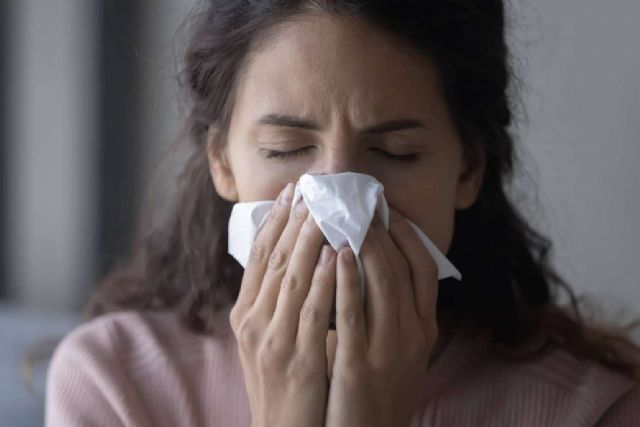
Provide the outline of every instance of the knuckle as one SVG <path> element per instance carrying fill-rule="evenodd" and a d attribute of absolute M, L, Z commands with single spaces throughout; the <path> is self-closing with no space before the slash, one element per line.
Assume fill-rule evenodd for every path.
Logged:
<path fill-rule="evenodd" d="M 339 378 L 339 383 L 351 385 L 361 384 L 371 377 L 370 373 L 368 371 L 369 368 L 363 368 L 365 365 L 361 359 L 355 356 L 346 356 L 343 362 L 344 369 L 341 369 L 339 373 L 334 372 L 334 376 Z"/>
<path fill-rule="evenodd" d="M 288 379 L 300 384 L 311 384 L 317 381 L 317 373 L 308 358 L 298 356 L 291 359 L 287 366 L 286 375 Z"/>
<path fill-rule="evenodd" d="M 251 320 L 250 322 L 250 318 L 246 318 L 238 325 L 236 333 L 237 339 L 240 346 L 247 349 L 254 348 L 257 346 L 258 341 L 259 337 L 259 332 Z"/>
<path fill-rule="evenodd" d="M 279 222 L 285 218 L 286 218 L 288 211 L 284 209 L 279 206 L 275 207 L 270 213 L 270 217 L 271 221 Z"/>
<path fill-rule="evenodd" d="M 309 243 L 309 241 L 312 235 L 312 230 L 311 230 L 307 227 L 303 227 L 298 236 L 298 244 L 302 246 L 302 248 L 306 247 Z"/>
<path fill-rule="evenodd" d="M 258 364 L 264 370 L 274 372 L 274 371 L 281 372 L 285 369 L 286 358 L 285 353 L 281 348 L 279 341 L 276 336 L 270 334 L 266 336 L 256 353 Z"/>
<path fill-rule="evenodd" d="M 308 212 L 304 203 L 300 202 L 299 203 L 294 209 L 292 213 L 293 218 L 297 221 L 300 221 L 305 219 L 307 215 Z"/>
<path fill-rule="evenodd" d="M 397 353 L 392 354 L 379 357 L 374 357 L 370 358 L 369 363 L 369 369 L 372 374 L 377 377 L 379 376 L 382 377 L 389 372 L 393 370 L 393 367 L 397 365 L 400 361 Z"/>
<path fill-rule="evenodd" d="M 310 286 L 310 288 L 320 288 L 324 286 L 326 281 L 325 278 L 325 274 L 321 273 L 317 271 L 312 278 Z"/>
<path fill-rule="evenodd" d="M 283 278 L 281 284 L 281 291 L 284 293 L 288 293 L 295 292 L 299 287 L 299 282 L 298 278 L 294 275 L 288 272 Z"/>
<path fill-rule="evenodd" d="M 394 280 L 390 276 L 386 275 L 381 275 L 378 279 L 377 283 L 377 287 L 381 295 L 385 297 L 394 297 L 395 295 Z"/>
<path fill-rule="evenodd" d="M 252 246 L 249 257 L 249 263 L 256 264 L 261 263 L 264 259 L 266 255 L 266 250 L 263 244 L 256 240 Z"/>
<path fill-rule="evenodd" d="M 269 268 L 273 270 L 277 270 L 283 267 L 286 263 L 287 258 L 284 252 L 280 248 L 276 247 L 271 254 L 268 262 Z"/>
<path fill-rule="evenodd" d="M 361 324 L 364 320 L 363 313 L 360 307 L 349 307 L 337 314 L 343 319 L 345 324 L 349 327 L 355 327 Z"/>
<path fill-rule="evenodd" d="M 308 302 L 305 302 L 302 307 L 300 314 L 300 321 L 309 324 L 314 325 L 318 324 L 320 317 L 320 312 L 317 307 L 312 304 Z"/>

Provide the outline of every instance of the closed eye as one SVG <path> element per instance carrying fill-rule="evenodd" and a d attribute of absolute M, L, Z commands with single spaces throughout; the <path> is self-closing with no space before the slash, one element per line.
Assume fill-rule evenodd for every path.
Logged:
<path fill-rule="evenodd" d="M 308 146 L 297 150 L 285 152 L 273 150 L 265 150 L 267 154 L 266 157 L 269 158 L 287 158 L 300 156 L 308 151 L 314 147 Z"/>
<path fill-rule="evenodd" d="M 379 149 L 373 148 L 371 149 L 377 152 L 384 157 L 388 158 L 392 160 L 399 161 L 414 163 L 419 161 L 419 154 L 396 155 Z"/>
<path fill-rule="evenodd" d="M 292 158 L 297 157 L 303 155 L 308 151 L 315 147 L 309 146 L 297 150 L 285 152 L 281 151 L 271 150 L 266 150 L 266 158 L 274 158 L 281 159 Z M 419 154 L 396 155 L 380 149 L 376 148 L 371 148 L 371 150 L 377 152 L 382 156 L 390 160 L 395 161 L 407 162 L 414 163 L 419 161 Z"/>

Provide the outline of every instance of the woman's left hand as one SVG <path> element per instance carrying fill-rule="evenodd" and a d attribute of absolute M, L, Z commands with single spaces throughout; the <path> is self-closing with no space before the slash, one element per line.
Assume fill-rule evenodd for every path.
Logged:
<path fill-rule="evenodd" d="M 396 211 L 390 208 L 389 231 L 385 230 L 381 221 L 375 217 L 363 243 L 360 255 L 366 278 L 366 314 L 361 303 L 357 268 L 350 248 L 340 249 L 337 262 L 336 317 L 337 346 L 330 385 L 325 425 L 329 427 L 388 426 L 408 426 L 420 398 L 415 388 L 426 372 L 430 355 L 438 334 L 436 319 L 437 281 L 437 268 L 431 256 L 407 221 Z"/>

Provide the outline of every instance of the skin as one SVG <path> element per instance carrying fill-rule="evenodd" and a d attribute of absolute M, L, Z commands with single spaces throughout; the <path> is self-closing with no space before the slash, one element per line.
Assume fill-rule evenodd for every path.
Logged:
<path fill-rule="evenodd" d="M 412 408 L 395 403 L 412 394 L 410 380 L 393 382 L 414 362 L 388 354 L 388 348 L 409 348 L 414 342 L 425 344 L 413 354 L 434 360 L 450 332 L 442 319 L 436 319 L 437 273 L 432 259 L 403 220 L 402 216 L 416 223 L 445 255 L 452 241 L 455 209 L 467 209 L 476 199 L 484 176 L 485 153 L 477 144 L 473 150 L 464 148 L 439 87 L 438 71 L 430 60 L 384 32 L 356 20 L 320 14 L 296 17 L 265 37 L 239 77 L 228 134 L 222 150 L 216 150 L 218 130 L 214 123 L 210 128 L 208 152 L 212 182 L 221 197 L 236 202 L 275 200 L 287 183 L 294 183 L 306 172 L 336 173 L 350 171 L 372 175 L 384 185 L 384 193 L 391 209 L 392 223 L 388 232 L 380 224 L 371 226 L 360 255 L 371 287 L 370 310 L 356 321 L 357 313 L 357 271 L 343 259 L 343 249 L 324 267 L 315 267 L 324 238 L 314 222 L 305 227 L 306 212 L 301 212 L 299 220 L 272 213 L 271 226 L 260 234 L 265 255 L 246 269 L 239 298 L 231 317 L 236 331 L 260 316 L 267 329 L 254 328 L 254 349 L 265 348 L 266 337 L 286 335 L 287 323 L 302 341 L 305 322 L 297 323 L 306 298 L 316 304 L 321 319 L 327 318 L 335 291 L 338 313 L 337 331 L 315 330 L 324 345 L 308 346 L 306 355 L 321 352 L 324 366 L 313 371 L 331 378 L 330 391 L 318 387 L 289 408 L 305 408 L 291 424 L 302 422 L 310 426 L 321 417 L 323 425 L 384 425 L 392 420 L 407 420 Z M 309 283 L 300 287 L 289 308 L 288 322 L 275 322 L 278 311 L 287 310 L 280 288 L 295 271 L 300 282 L 310 282 L 313 274 L 319 274 L 328 285 L 317 293 Z M 266 115 L 287 115 L 308 123 L 302 128 L 292 123 L 259 123 Z M 274 409 L 249 390 L 253 416 Z M 397 120 L 411 120 L 390 131 L 367 132 L 363 129 Z M 272 269 L 269 258 L 275 247 L 284 254 L 282 266 Z M 399 156 L 415 154 L 416 162 L 406 162 L 384 156 L 384 152 Z M 268 158 L 269 151 L 299 152 L 294 156 Z M 264 372 L 249 374 L 257 380 L 249 388 L 259 389 L 258 378 L 266 378 Z M 244 359 L 245 373 L 261 363 Z M 283 394 L 297 397 L 304 388 L 284 390 Z M 311 403 L 321 401 L 326 405 L 324 414 Z M 388 277 L 394 286 L 385 288 L 383 277 Z M 306 229 L 309 238 L 299 241 Z M 317 398 L 328 391 L 326 401 Z M 388 399 L 390 391 L 399 399 Z M 286 426 L 284 417 L 276 421 Z"/>

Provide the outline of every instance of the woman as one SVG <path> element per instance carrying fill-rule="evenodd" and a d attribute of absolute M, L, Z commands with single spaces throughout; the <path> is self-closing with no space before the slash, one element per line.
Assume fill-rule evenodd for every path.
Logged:
<path fill-rule="evenodd" d="M 570 289 L 548 264 L 549 242 L 528 225 L 504 192 L 515 166 L 508 92 L 510 78 L 502 1 L 211 1 L 197 18 L 183 76 L 193 104 L 187 125 L 194 150 L 186 165 L 173 215 L 140 240 L 130 261 L 106 278 L 88 306 L 92 320 L 68 335 L 55 352 L 48 382 L 47 425 L 247 425 L 262 426 L 553 425 L 624 425 L 640 419 L 639 349 L 623 336 L 584 324 L 574 301 L 574 313 L 557 306 L 556 290 Z M 376 220 L 369 229 L 361 253 L 367 279 L 367 310 L 358 303 L 357 273 L 350 250 L 322 247 L 323 236 L 302 202 L 290 217 L 292 184 L 305 172 L 338 173 L 348 171 L 366 173 L 383 183 L 391 215 L 388 231 Z M 244 271 L 227 253 L 227 225 L 233 202 L 278 200 L 252 248 L 251 260 Z M 463 282 L 437 281 L 434 263 L 403 217 L 417 224 L 462 273 Z M 333 297 L 337 305 L 337 330 L 327 328 Z"/>

